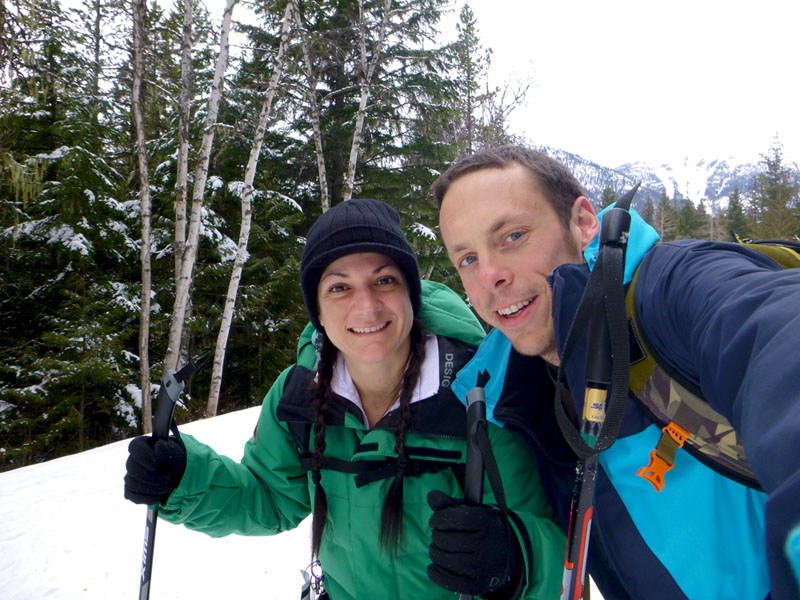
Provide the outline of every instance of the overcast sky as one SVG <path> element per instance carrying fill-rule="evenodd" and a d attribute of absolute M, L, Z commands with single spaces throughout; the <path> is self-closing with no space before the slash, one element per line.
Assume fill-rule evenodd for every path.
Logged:
<path fill-rule="evenodd" d="M 783 146 L 785 160 L 800 162 L 800 121 L 798 117 L 798 61 L 800 57 L 800 4 L 795 0 L 672 0 L 665 2 L 638 0 L 469 0 L 477 19 L 481 40 L 494 50 L 492 68 L 498 78 L 529 77 L 534 81 L 525 106 L 512 117 L 513 128 L 534 143 L 552 145 L 610 166 L 639 160 L 658 161 L 687 157 L 708 159 L 734 157 L 756 160 L 771 147 L 776 135 Z M 456 14 L 463 2 L 456 0 Z"/>

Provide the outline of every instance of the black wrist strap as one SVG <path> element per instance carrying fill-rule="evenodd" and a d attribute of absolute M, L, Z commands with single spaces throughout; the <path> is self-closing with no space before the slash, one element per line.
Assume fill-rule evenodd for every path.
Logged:
<path fill-rule="evenodd" d="M 484 421 L 478 424 L 475 435 L 475 442 L 480 451 L 486 473 L 497 504 L 503 515 L 509 538 L 513 546 L 510 551 L 508 560 L 512 563 L 509 567 L 509 582 L 501 589 L 486 595 L 487 600 L 513 600 L 519 597 L 525 585 L 527 579 L 524 572 L 524 559 L 520 545 L 511 525 L 511 519 L 516 516 L 509 511 L 500 472 L 489 440 L 486 422 Z"/>
<path fill-rule="evenodd" d="M 489 482 L 498 505 L 506 517 L 508 517 L 508 509 L 501 476 L 497 464 L 488 436 L 486 422 L 484 421 L 478 424 L 476 432 L 476 444 L 479 448 Z"/>

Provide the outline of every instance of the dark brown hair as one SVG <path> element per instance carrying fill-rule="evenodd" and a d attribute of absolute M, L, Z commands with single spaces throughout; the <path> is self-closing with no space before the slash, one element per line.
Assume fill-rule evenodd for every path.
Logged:
<path fill-rule="evenodd" d="M 582 186 L 566 166 L 542 152 L 516 145 L 507 145 L 481 151 L 461 159 L 440 175 L 432 185 L 431 190 L 440 208 L 447 192 L 454 181 L 467 174 L 486 169 L 505 169 L 516 163 L 524 167 L 531 177 L 532 184 L 541 192 L 554 210 L 565 228 L 569 228 L 571 209 L 576 199 L 586 194 Z"/>
<path fill-rule="evenodd" d="M 405 435 L 411 424 L 411 398 L 420 374 L 425 354 L 425 333 L 421 324 L 415 320 L 410 333 L 411 345 L 409 363 L 399 388 L 399 421 L 395 430 L 395 448 L 397 455 L 397 470 L 388 490 L 382 506 L 380 540 L 382 546 L 396 556 L 403 539 L 403 483 L 407 466 L 407 455 L 405 449 Z M 333 370 L 338 351 L 322 332 L 322 342 L 317 372 L 317 391 L 314 415 L 315 434 L 314 439 L 314 456 L 312 464 L 312 480 L 314 484 L 314 498 L 312 522 L 312 553 L 317 557 L 327 517 L 327 498 L 323 489 L 321 473 L 326 445 L 325 431 L 330 419 L 333 396 L 331 385 Z"/>

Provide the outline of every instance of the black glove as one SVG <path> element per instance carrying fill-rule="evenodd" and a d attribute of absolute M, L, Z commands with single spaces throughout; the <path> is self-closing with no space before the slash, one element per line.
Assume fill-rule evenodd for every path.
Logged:
<path fill-rule="evenodd" d="M 517 585 L 521 576 L 521 553 L 518 542 L 505 515 L 498 507 L 491 505 L 475 505 L 466 501 L 453 498 L 437 490 L 428 493 L 427 502 L 434 512 L 429 522 L 432 532 L 432 542 L 429 548 L 429 555 L 432 562 L 427 569 L 428 576 L 433 582 L 450 591 L 468 595 L 482 595 Z"/>
<path fill-rule="evenodd" d="M 173 437 L 157 440 L 149 436 L 141 436 L 133 439 L 129 445 L 129 456 L 126 462 L 126 474 L 124 478 L 124 497 L 134 503 L 151 505 L 160 502 L 166 502 L 167 498 L 180 482 L 186 467 L 186 452 L 181 441 Z"/>

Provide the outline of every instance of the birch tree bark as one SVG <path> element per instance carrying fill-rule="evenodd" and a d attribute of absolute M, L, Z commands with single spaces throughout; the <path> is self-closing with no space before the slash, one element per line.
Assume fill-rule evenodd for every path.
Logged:
<path fill-rule="evenodd" d="M 140 384 L 142 396 L 142 425 L 144 434 L 152 431 L 152 414 L 150 384 L 149 343 L 151 280 L 151 203 L 149 179 L 145 142 L 144 118 L 142 104 L 142 83 L 144 75 L 144 30 L 146 10 L 146 0 L 134 0 L 132 5 L 133 23 L 133 55 L 134 64 L 132 88 L 132 109 L 134 124 L 136 152 L 139 175 L 141 223 L 141 245 L 140 256 L 142 281 L 139 338 L 140 374 Z"/>
<path fill-rule="evenodd" d="M 351 147 L 343 189 L 343 200 L 349 200 L 352 196 L 355 179 L 355 174 L 363 138 L 364 123 L 372 86 L 375 69 L 383 59 L 383 48 L 389 29 L 392 0 L 385 0 L 379 26 L 375 33 L 376 37 L 371 60 L 367 54 L 367 41 L 368 29 L 364 11 L 363 0 L 359 0 L 359 35 L 360 63 L 358 68 L 360 95 L 359 107 L 356 116 Z"/>
<path fill-rule="evenodd" d="M 174 243 L 175 261 L 175 273 L 176 281 L 180 276 L 182 259 L 184 254 L 186 239 L 186 213 L 188 186 L 189 124 L 190 120 L 190 106 L 193 85 L 192 70 L 193 5 L 193 0 L 183 0 L 184 18 L 182 34 L 181 59 L 181 92 L 179 101 L 178 148 L 176 186 Z"/>
<path fill-rule="evenodd" d="M 206 412 L 207 417 L 215 416 L 217 411 L 227 343 L 234 312 L 243 266 L 248 258 L 247 250 L 252 218 L 252 197 L 254 192 L 253 183 L 266 130 L 278 84 L 281 77 L 293 19 L 294 0 L 288 0 L 282 22 L 281 37 L 273 71 L 264 98 L 255 135 L 246 168 L 242 192 L 242 219 L 237 250 L 230 279 L 216 345 Z"/>
<path fill-rule="evenodd" d="M 330 198 L 325 161 L 321 124 L 320 106 L 317 97 L 317 86 L 318 80 L 308 46 L 308 37 L 300 18 L 300 10 L 297 4 L 298 0 L 289 0 L 294 6 L 293 12 L 298 35 L 301 42 L 307 85 L 305 92 L 311 115 L 319 183 L 321 208 L 324 214 L 330 207 Z"/>
<path fill-rule="evenodd" d="M 207 114 L 194 179 L 191 214 L 188 233 L 181 262 L 179 275 L 176 281 L 176 291 L 171 322 L 168 346 L 165 364 L 165 368 L 176 368 L 181 350 L 181 341 L 188 304 L 193 275 L 193 271 L 196 260 L 204 207 L 205 185 L 207 180 L 209 165 L 220 101 L 229 54 L 229 42 L 233 9 L 239 0 L 227 0 L 220 32 L 220 47 L 207 106 Z"/>

